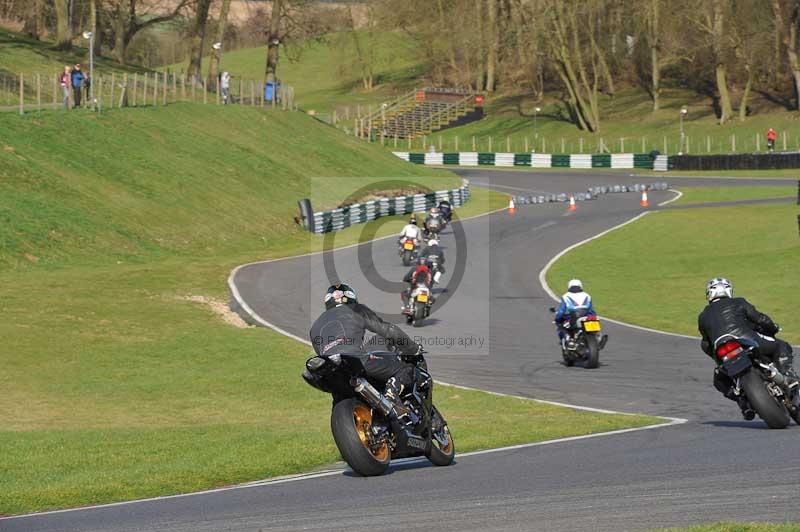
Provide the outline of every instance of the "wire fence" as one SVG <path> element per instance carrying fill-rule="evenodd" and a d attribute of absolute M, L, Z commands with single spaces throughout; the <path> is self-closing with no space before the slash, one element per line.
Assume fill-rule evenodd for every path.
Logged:
<path fill-rule="evenodd" d="M 218 79 L 207 82 L 187 81 L 184 76 L 167 72 L 146 72 L 140 73 L 96 72 L 93 79 L 87 79 L 78 87 L 62 86 L 59 74 L 22 73 L 18 74 L 0 73 L 0 111 L 15 112 L 22 114 L 50 109 L 73 109 L 77 107 L 93 108 L 100 110 L 127 107 L 160 106 L 178 102 L 191 102 L 216 105 L 234 104 L 278 108 L 284 110 L 297 110 L 293 87 L 285 84 L 274 84 L 233 77 L 226 86 Z"/>

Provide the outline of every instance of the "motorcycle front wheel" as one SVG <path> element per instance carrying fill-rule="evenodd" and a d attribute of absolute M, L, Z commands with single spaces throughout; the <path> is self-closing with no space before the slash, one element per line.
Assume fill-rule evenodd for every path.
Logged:
<path fill-rule="evenodd" d="M 755 370 L 750 370 L 740 378 L 740 384 L 750 404 L 764 422 L 772 429 L 782 429 L 788 426 L 789 422 L 789 415 L 785 407 L 769 392 L 763 379 L 757 374 Z"/>
<path fill-rule="evenodd" d="M 430 446 L 425 456 L 436 466 L 445 466 L 449 465 L 453 462 L 455 454 L 455 447 L 453 439 L 446 422 L 434 405 L 432 408 L 432 434 Z"/>
<path fill-rule="evenodd" d="M 377 476 L 383 474 L 388 467 L 391 457 L 388 442 L 377 446 L 370 445 L 370 432 L 372 425 L 372 409 L 356 398 L 349 398 L 338 402 L 334 407 L 331 416 L 331 428 L 336 445 L 345 461 L 357 474 L 364 476 Z"/>

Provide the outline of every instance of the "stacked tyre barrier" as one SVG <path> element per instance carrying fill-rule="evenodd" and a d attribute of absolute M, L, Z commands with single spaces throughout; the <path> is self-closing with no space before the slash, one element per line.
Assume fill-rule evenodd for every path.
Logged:
<path fill-rule="evenodd" d="M 570 194 L 566 193 L 556 193 L 524 196 L 522 195 L 512 197 L 516 205 L 523 205 L 553 203 L 567 203 L 572 195 L 576 202 L 588 201 L 596 199 L 601 195 L 631 192 L 658 191 L 664 191 L 669 189 L 669 185 L 664 182 L 658 182 L 649 184 L 617 185 L 609 185 L 592 187 L 583 192 Z"/>
<path fill-rule="evenodd" d="M 429 152 L 425 153 L 393 152 L 398 158 L 417 164 L 441 166 L 443 165 L 512 167 L 555 168 L 583 168 L 654 169 L 655 158 L 650 154 L 636 154 L 632 153 L 612 154 L 556 154 L 534 153 L 482 152 Z"/>
<path fill-rule="evenodd" d="M 456 189 L 437 191 L 429 193 L 378 199 L 367 202 L 345 206 L 334 210 L 317 212 L 313 213 L 313 223 L 306 227 L 313 233 L 320 234 L 340 230 L 355 224 L 371 221 L 381 217 L 406 214 L 426 211 L 437 205 L 443 200 L 449 201 L 454 208 L 460 207 L 470 199 L 469 181 L 464 180 L 462 186 Z"/>

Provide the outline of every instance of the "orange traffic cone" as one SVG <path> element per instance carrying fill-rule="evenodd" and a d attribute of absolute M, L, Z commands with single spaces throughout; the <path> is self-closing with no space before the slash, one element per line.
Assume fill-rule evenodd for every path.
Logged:
<path fill-rule="evenodd" d="M 509 203 L 508 210 L 509 214 L 513 215 L 515 212 L 515 204 L 512 197 L 509 199 Z"/>
<path fill-rule="evenodd" d="M 576 205 L 575 199 L 573 195 L 570 195 L 569 201 L 569 205 L 568 210 L 571 211 L 576 211 L 577 208 Z"/>
<path fill-rule="evenodd" d="M 650 205 L 649 204 L 647 192 L 646 190 L 642 192 L 642 195 L 640 203 L 641 207 L 647 207 Z"/>

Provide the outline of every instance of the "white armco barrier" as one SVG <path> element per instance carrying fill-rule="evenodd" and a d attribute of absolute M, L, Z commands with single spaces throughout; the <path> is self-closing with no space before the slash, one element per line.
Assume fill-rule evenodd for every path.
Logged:
<path fill-rule="evenodd" d="M 668 171 L 668 156 L 664 155 L 658 155 L 654 162 L 654 171 Z"/>
<path fill-rule="evenodd" d="M 478 152 L 461 152 L 459 155 L 459 166 L 478 166 Z"/>
<path fill-rule="evenodd" d="M 443 153 L 437 152 L 433 153 L 429 152 L 425 154 L 425 165 L 443 165 Z"/>
<path fill-rule="evenodd" d="M 531 162 L 531 166 L 535 168 L 551 168 L 552 160 L 551 154 L 537 153 L 532 153 Z"/>
<path fill-rule="evenodd" d="M 571 154 L 570 157 L 570 168 L 592 168 L 592 158 L 590 154 Z"/>
<path fill-rule="evenodd" d="M 624 169 L 634 168 L 634 157 L 632 153 L 625 153 L 621 154 L 611 154 L 611 168 L 626 168 Z"/>
<path fill-rule="evenodd" d="M 500 153 L 495 153 L 495 166 L 500 167 L 514 167 L 514 153 L 502 153 L 498 152 Z"/>
<path fill-rule="evenodd" d="M 406 161 L 409 161 L 409 152 L 393 152 L 394 155 Z"/>

